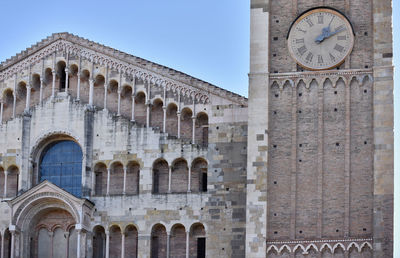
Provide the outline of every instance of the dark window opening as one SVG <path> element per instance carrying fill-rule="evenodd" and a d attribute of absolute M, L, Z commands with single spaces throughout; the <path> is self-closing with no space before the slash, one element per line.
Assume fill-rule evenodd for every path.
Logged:
<path fill-rule="evenodd" d="M 151 257 L 153 258 L 157 258 L 159 257 L 158 253 L 158 249 L 159 243 L 158 238 L 157 236 L 153 236 L 151 240 Z"/>
<path fill-rule="evenodd" d="M 204 238 L 198 238 L 197 241 L 197 257 L 200 258 L 205 258 L 206 256 L 206 239 Z"/>
<path fill-rule="evenodd" d="M 207 178 L 208 180 L 207 175 L 207 173 L 202 173 L 202 177 L 201 180 L 202 178 L 201 187 L 201 191 L 203 192 L 207 192 Z"/>
<path fill-rule="evenodd" d="M 153 183 L 153 193 L 159 193 L 159 174 L 158 170 L 154 170 Z"/>

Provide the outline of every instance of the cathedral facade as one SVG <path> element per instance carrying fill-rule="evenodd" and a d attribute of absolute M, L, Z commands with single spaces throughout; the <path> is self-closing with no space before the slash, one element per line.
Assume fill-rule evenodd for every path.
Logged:
<path fill-rule="evenodd" d="M 113 49 L 68 33 L 56 33 L 0 64 L 0 257 L 172 257 L 393 257 L 393 84 L 391 10 L 391 0 L 251 0 L 250 70 L 248 99 L 170 68 Z"/>

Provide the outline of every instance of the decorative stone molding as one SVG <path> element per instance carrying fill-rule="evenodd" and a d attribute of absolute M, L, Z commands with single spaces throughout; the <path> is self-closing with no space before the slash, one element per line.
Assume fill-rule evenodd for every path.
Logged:
<path fill-rule="evenodd" d="M 312 82 L 316 81 L 318 85 L 322 85 L 328 80 L 332 83 L 332 87 L 336 87 L 337 82 L 341 79 L 347 84 L 351 82 L 354 79 L 359 83 L 360 87 L 367 78 L 371 83 L 373 80 L 372 69 L 358 69 L 354 70 L 332 71 L 298 73 L 298 72 L 293 73 L 289 73 L 275 74 L 270 75 L 270 86 L 272 87 L 276 85 L 280 87 L 281 92 L 286 85 L 293 87 L 297 86 L 302 80 L 308 90 Z"/>
<path fill-rule="evenodd" d="M 325 249 L 329 250 L 332 255 L 339 248 L 344 252 L 349 251 L 354 247 L 360 254 L 365 246 L 366 247 L 373 251 L 373 244 L 372 246 L 373 238 L 364 238 L 360 239 L 346 239 L 332 240 L 298 241 L 267 241 L 267 254 L 271 252 L 276 252 L 277 254 L 281 254 L 285 252 L 292 253 L 296 253 L 300 249 L 303 254 L 308 254 L 313 249 L 317 252 L 322 253 Z"/>
<path fill-rule="evenodd" d="M 0 81 L 7 79 L 20 72 L 28 67 L 41 62 L 45 58 L 56 52 L 60 51 L 71 55 L 75 55 L 86 59 L 97 64 L 103 65 L 121 72 L 128 76 L 132 76 L 153 84 L 159 87 L 164 87 L 169 90 L 191 98 L 201 103 L 210 103 L 210 93 L 224 98 L 228 98 L 242 105 L 247 106 L 247 99 L 241 96 L 217 87 L 179 72 L 127 54 L 101 45 L 68 33 L 62 33 L 60 34 L 55 34 L 16 56 L 8 60 L 0 65 Z M 176 79 L 169 75 L 171 73 L 181 76 L 181 78 Z M 151 70 L 150 66 L 157 66 L 157 71 Z M 183 81 L 194 82 L 195 86 L 191 85 Z"/>

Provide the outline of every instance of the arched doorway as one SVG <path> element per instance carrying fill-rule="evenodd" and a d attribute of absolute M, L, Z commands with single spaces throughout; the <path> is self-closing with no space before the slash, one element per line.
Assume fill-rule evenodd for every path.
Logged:
<path fill-rule="evenodd" d="M 40 157 L 39 164 L 39 182 L 47 180 L 60 187 L 72 194 L 80 198 L 82 194 L 82 151 L 79 145 L 75 142 L 71 140 L 62 140 L 53 142 L 44 149 Z"/>
<path fill-rule="evenodd" d="M 75 258 L 77 254 L 76 251 L 77 242 L 75 229 L 74 227 L 76 223 L 72 215 L 66 210 L 58 208 L 49 208 L 41 211 L 35 215 L 30 224 L 32 229 L 29 236 L 30 244 L 30 257 L 36 257 L 45 258 L 49 257 L 66 258 Z"/>

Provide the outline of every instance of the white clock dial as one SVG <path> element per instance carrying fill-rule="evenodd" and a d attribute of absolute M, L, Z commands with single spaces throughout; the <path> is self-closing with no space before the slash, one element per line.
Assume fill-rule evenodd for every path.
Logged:
<path fill-rule="evenodd" d="M 321 70 L 330 69 L 338 66 L 343 63 L 346 57 L 351 53 L 354 42 L 354 36 L 351 24 L 345 16 L 334 10 L 326 8 L 318 8 L 307 12 L 299 17 L 293 24 L 289 32 L 288 39 L 288 45 L 289 51 L 298 64 L 303 67 L 310 70 Z"/>

